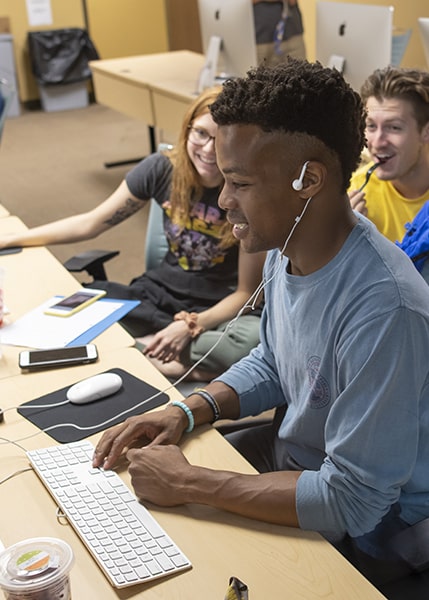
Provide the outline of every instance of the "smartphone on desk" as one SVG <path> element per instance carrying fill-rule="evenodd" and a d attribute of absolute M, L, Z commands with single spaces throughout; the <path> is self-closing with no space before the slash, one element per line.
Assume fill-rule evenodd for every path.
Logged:
<path fill-rule="evenodd" d="M 69 366 L 94 362 L 98 359 L 97 347 L 93 344 L 88 344 L 71 347 L 65 347 L 42 350 L 35 350 L 21 351 L 19 355 L 19 365 L 21 369 L 34 369 L 58 367 Z"/>
<path fill-rule="evenodd" d="M 60 300 L 48 308 L 43 312 L 48 315 L 66 317 L 70 316 L 81 310 L 105 295 L 107 291 L 94 289 L 83 289 L 76 292 L 71 295 Z"/>

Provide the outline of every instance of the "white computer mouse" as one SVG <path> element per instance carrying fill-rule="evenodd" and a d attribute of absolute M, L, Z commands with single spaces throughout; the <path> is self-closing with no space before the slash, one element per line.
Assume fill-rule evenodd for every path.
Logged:
<path fill-rule="evenodd" d="M 101 373 L 83 380 L 71 386 L 68 390 L 66 394 L 67 399 L 73 404 L 83 405 L 113 394 L 121 388 L 122 384 L 122 379 L 118 374 L 112 373 Z"/>

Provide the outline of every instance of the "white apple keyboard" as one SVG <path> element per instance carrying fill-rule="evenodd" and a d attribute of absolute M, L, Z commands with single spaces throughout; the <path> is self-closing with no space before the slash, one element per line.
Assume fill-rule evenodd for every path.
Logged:
<path fill-rule="evenodd" d="M 106 471 L 92 468 L 93 445 L 87 441 L 81 441 L 26 452 L 31 464 L 43 483 L 91 553 L 97 563 L 113 586 L 119 588 L 146 582 L 191 568 L 191 563 L 142 504 L 114 471 Z"/>

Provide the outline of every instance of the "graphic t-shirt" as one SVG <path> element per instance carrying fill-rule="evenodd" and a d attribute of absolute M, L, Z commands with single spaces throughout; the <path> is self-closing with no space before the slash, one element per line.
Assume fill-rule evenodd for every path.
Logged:
<path fill-rule="evenodd" d="M 209 298 L 217 301 L 229 294 L 236 287 L 238 260 L 238 245 L 227 248 L 220 248 L 220 231 L 226 220 L 226 214 L 217 204 L 220 188 L 204 188 L 202 196 L 193 205 L 188 221 L 183 228 L 171 222 L 171 189 L 172 165 L 168 157 L 156 152 L 142 161 L 127 174 L 126 182 L 133 195 L 144 200 L 153 197 L 163 210 L 164 228 L 169 248 L 163 263 L 160 268 L 152 270 L 148 274 L 152 279 L 162 284 L 171 291 L 197 298 Z"/>

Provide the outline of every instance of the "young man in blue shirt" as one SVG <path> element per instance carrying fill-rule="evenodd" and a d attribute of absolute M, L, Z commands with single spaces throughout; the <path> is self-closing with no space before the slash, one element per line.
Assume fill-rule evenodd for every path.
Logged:
<path fill-rule="evenodd" d="M 259 346 L 204 389 L 162 411 L 132 418 L 105 433 L 96 449 L 94 464 L 112 467 L 123 449 L 142 437 L 150 445 L 127 451 L 136 496 L 166 506 L 188 503 L 207 504 L 251 518 L 321 532 L 377 584 L 399 576 L 410 569 L 395 552 L 395 537 L 429 515 L 429 289 L 405 253 L 379 233 L 374 225 L 351 209 L 347 194 L 350 178 L 357 165 L 364 142 L 364 112 L 362 102 L 337 71 L 303 61 L 293 60 L 273 68 L 260 66 L 243 79 L 229 80 L 210 109 L 218 128 L 216 140 L 218 163 L 226 182 L 218 200 L 245 252 L 269 251 L 264 272 L 264 306 Z M 256 476 L 191 466 L 175 444 L 194 427 L 220 418 L 237 419 L 275 408 L 277 413 L 271 425 L 242 429 L 228 438 L 259 472 Z"/>

